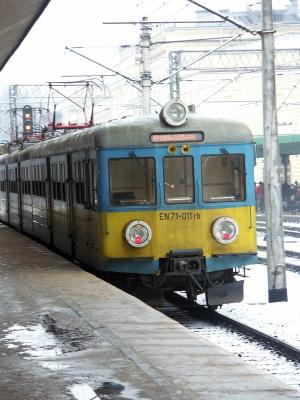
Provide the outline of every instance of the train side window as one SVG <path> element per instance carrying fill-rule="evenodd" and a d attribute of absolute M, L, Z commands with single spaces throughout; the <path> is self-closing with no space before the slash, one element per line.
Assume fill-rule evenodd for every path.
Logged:
<path fill-rule="evenodd" d="M 79 204 L 86 204 L 86 190 L 85 183 L 86 185 L 85 172 L 85 165 L 83 160 L 78 160 L 74 162 L 75 178 L 75 195 L 76 203 Z"/>
<path fill-rule="evenodd" d="M 116 159 L 109 159 L 109 174 L 110 196 L 110 202 L 112 205 L 119 206 L 147 205 L 156 203 L 156 193 L 155 162 L 153 158 L 149 158 L 135 157 L 136 158 Z"/>
<path fill-rule="evenodd" d="M 87 175 L 88 181 L 88 201 L 91 207 L 93 208 L 97 206 L 97 184 L 95 166 L 95 160 L 91 158 L 92 159 L 87 160 L 87 171 L 88 177 Z"/>
<path fill-rule="evenodd" d="M 66 202 L 66 194 L 65 173 L 65 163 L 63 162 L 56 162 L 51 165 L 51 169 L 52 191 L 52 196 L 54 200 Z M 46 192 L 46 187 L 44 184 L 41 189 L 45 194 Z M 41 171 L 45 175 L 46 173 L 46 169 L 44 168 L 45 169 Z"/>
<path fill-rule="evenodd" d="M 17 168 L 13 168 L 8 171 L 8 188 L 10 193 L 17 193 Z"/>
<path fill-rule="evenodd" d="M 29 195 L 31 195 L 31 188 L 30 171 L 30 167 L 28 164 L 25 168 L 26 179 L 25 184 L 25 193 Z"/>
<path fill-rule="evenodd" d="M 20 171 L 21 183 L 21 190 L 22 194 L 25 194 L 25 167 L 23 167 L 25 166 L 21 167 Z"/>
<path fill-rule="evenodd" d="M 245 186 L 245 160 L 243 154 L 224 154 L 220 155 L 205 155 L 201 157 L 202 179 L 202 196 L 203 202 L 233 202 L 245 200 L 246 191 Z"/>
<path fill-rule="evenodd" d="M 5 192 L 6 190 L 6 175 L 5 170 L 3 170 L 1 171 L 0 186 L 0 190 L 1 192 Z"/>
<path fill-rule="evenodd" d="M 46 197 L 46 178 L 47 180 L 46 169 L 45 164 L 42 164 L 41 167 L 41 195 L 42 197 Z"/>
<path fill-rule="evenodd" d="M 194 202 L 194 182 L 193 161 L 193 157 L 187 156 L 189 157 L 164 157 L 164 188 L 165 202 L 169 204 L 192 203 Z"/>

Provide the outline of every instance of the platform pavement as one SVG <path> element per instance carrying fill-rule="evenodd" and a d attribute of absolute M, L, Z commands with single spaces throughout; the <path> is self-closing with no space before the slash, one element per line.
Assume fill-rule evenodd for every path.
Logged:
<path fill-rule="evenodd" d="M 300 393 L 282 383 L 274 377 L 244 364 L 240 359 L 199 336 L 131 296 L 86 272 L 65 259 L 3 225 L 0 226 L 0 400 L 126 400 L 277 400 L 300 399 Z"/>

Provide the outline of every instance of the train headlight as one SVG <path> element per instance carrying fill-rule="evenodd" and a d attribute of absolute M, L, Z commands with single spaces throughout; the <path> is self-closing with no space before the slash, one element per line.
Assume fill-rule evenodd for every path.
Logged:
<path fill-rule="evenodd" d="M 169 125 L 174 126 L 178 126 L 183 125 L 186 121 L 188 114 L 188 108 L 182 101 L 178 100 L 170 100 L 162 109 L 160 115 L 161 119 L 167 123 Z"/>
<path fill-rule="evenodd" d="M 229 244 L 235 241 L 239 233 L 239 229 L 237 223 L 232 219 L 228 217 L 221 217 L 216 220 L 213 225 L 212 230 L 213 236 L 216 241 L 222 244 Z"/>
<path fill-rule="evenodd" d="M 152 231 L 149 225 L 146 222 L 136 220 L 131 222 L 126 226 L 125 231 L 125 237 L 129 245 L 134 246 L 132 247 L 140 248 L 144 247 L 148 244 L 149 244 L 152 238 Z"/>

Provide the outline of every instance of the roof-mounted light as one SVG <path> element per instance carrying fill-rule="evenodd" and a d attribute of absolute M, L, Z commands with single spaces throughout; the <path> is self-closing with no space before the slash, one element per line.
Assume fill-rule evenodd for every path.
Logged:
<path fill-rule="evenodd" d="M 170 100 L 162 109 L 160 115 L 161 119 L 169 125 L 174 126 L 179 126 L 183 125 L 186 121 L 188 114 L 188 108 L 182 101 L 178 100 Z"/>

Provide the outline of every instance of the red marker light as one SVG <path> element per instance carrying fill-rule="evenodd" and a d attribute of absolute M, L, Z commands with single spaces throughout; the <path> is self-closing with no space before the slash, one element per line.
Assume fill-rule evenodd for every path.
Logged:
<path fill-rule="evenodd" d="M 228 240 L 230 236 L 229 233 L 223 233 L 223 238 L 224 240 Z"/>
<path fill-rule="evenodd" d="M 142 239 L 140 235 L 135 235 L 135 242 L 136 244 L 140 244 L 142 241 Z"/>
<path fill-rule="evenodd" d="M 152 236 L 152 232 L 150 226 L 145 222 L 136 220 L 131 222 L 127 225 L 125 232 L 125 237 L 129 245 L 130 245 L 136 248 L 140 248 L 144 247 L 148 244 L 150 243 Z"/>

